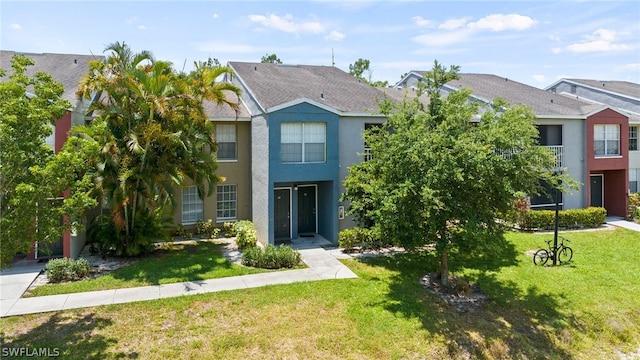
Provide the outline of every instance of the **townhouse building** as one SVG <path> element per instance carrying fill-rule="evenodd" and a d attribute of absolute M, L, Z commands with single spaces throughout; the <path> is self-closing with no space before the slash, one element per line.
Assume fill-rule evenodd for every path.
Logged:
<path fill-rule="evenodd" d="M 75 93 L 81 80 L 89 69 L 88 61 L 105 58 L 103 56 L 71 54 L 35 53 L 18 53 L 30 58 L 34 61 L 34 65 L 27 68 L 25 74 L 31 77 L 38 72 L 44 72 L 49 74 L 64 87 L 64 92 L 61 97 L 71 102 L 72 107 L 67 110 L 62 118 L 58 119 L 52 127 L 53 133 L 45 140 L 55 153 L 59 152 L 66 141 L 72 126 L 85 123 L 87 110 L 93 99 L 86 99 L 78 98 Z M 50 244 L 35 244 L 27 256 L 28 259 L 38 259 L 61 256 L 75 258 L 80 252 L 85 243 L 84 233 L 70 233 L 66 232 L 57 242 Z M 0 82 L 7 82 L 12 73 L 11 61 L 16 52 L 12 51 L 0 50 L 0 68 L 7 70 L 5 77 L 0 78 Z M 26 96 L 31 96 L 29 87 Z"/>
<path fill-rule="evenodd" d="M 546 87 L 545 90 L 569 97 L 583 100 L 597 104 L 608 105 L 627 115 L 629 119 L 628 147 L 629 153 L 629 193 L 635 193 L 640 192 L 640 148 L 638 142 L 640 131 L 640 84 L 626 81 L 602 81 L 590 79 L 561 79 Z"/>
<path fill-rule="evenodd" d="M 533 109 L 540 134 L 539 145 L 548 147 L 556 154 L 558 166 L 566 171 L 581 184 L 578 191 L 562 194 L 560 204 L 563 209 L 582 208 L 589 206 L 603 206 L 609 215 L 626 216 L 627 202 L 627 190 L 629 186 L 629 114 L 615 107 L 602 103 L 586 101 L 543 90 L 502 77 L 488 74 L 461 74 L 460 78 L 443 85 L 442 92 L 446 94 L 466 87 L 472 91 L 472 100 L 487 105 L 497 98 L 501 98 L 514 105 L 526 105 Z M 425 71 L 410 71 L 396 86 L 402 88 L 415 88 L 424 77 Z M 533 209 L 551 209 L 556 204 L 550 196 L 533 196 L 530 201 Z"/>

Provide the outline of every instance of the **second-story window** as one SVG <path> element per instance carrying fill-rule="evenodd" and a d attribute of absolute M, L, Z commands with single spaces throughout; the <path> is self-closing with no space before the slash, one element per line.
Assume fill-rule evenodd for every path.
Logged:
<path fill-rule="evenodd" d="M 595 156 L 615 156 L 620 155 L 620 126 L 615 124 L 601 124 L 597 125 L 594 125 L 594 150 Z"/>
<path fill-rule="evenodd" d="M 313 123 L 281 123 L 281 161 L 284 163 L 317 163 L 326 161 L 326 123 Z"/>
<path fill-rule="evenodd" d="M 629 150 L 632 151 L 637 151 L 639 150 L 638 145 L 638 134 L 639 126 L 630 126 L 629 129 Z"/>
<path fill-rule="evenodd" d="M 237 160 L 237 150 L 236 130 L 236 126 L 233 124 L 216 124 L 216 140 L 218 148 L 217 157 L 220 160 Z"/>

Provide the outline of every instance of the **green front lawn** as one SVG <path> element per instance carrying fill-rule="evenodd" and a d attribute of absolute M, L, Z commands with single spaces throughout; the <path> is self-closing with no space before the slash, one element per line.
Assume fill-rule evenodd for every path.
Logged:
<path fill-rule="evenodd" d="M 359 275 L 358 279 L 318 281 L 223 292 L 0 319 L 0 331 L 4 348 L 37 347 L 58 348 L 62 357 L 74 359 L 133 358 L 234 359 L 260 358 L 273 359 L 512 359 L 618 359 L 619 353 L 636 354 L 640 346 L 640 234 L 623 229 L 564 233 L 574 250 L 574 259 L 570 264 L 557 267 L 535 267 L 527 252 L 541 247 L 553 235 L 509 234 L 507 245 L 490 256 L 471 260 L 461 255 L 452 255 L 450 261 L 452 270 L 477 282 L 490 299 L 480 309 L 461 314 L 424 289 L 418 279 L 437 268 L 437 260 L 433 253 L 406 254 L 345 263 Z"/>
<path fill-rule="evenodd" d="M 135 287 L 228 277 L 265 272 L 266 270 L 245 267 L 229 262 L 223 255 L 221 251 L 221 245 L 208 241 L 197 241 L 199 242 L 176 243 L 165 243 L 153 253 L 144 257 L 139 261 L 98 277 L 75 282 L 41 285 L 29 292 L 28 296 L 38 296 Z"/>

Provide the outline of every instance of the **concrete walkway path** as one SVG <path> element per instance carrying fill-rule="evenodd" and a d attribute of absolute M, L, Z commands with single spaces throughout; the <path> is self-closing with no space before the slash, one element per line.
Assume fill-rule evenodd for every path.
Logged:
<path fill-rule="evenodd" d="M 614 226 L 623 228 L 635 231 L 640 232 L 640 224 L 634 222 L 628 221 L 621 217 L 608 216 L 606 219 L 607 224 Z"/>
<path fill-rule="evenodd" d="M 279 284 L 286 284 L 297 282 L 347 278 L 358 278 L 353 272 L 325 250 L 312 243 L 306 243 L 298 248 L 303 261 L 309 267 L 304 269 L 281 271 L 233 277 L 150 286 L 47 296 L 24 298 L 20 297 L 43 268 L 43 264 L 32 265 L 19 270 L 17 266 L 0 274 L 0 288 L 2 292 L 2 300 L 0 304 L 0 317 L 55 311 L 112 304 L 116 304 L 221 291 L 242 289 Z M 9 273 L 12 269 L 16 274 Z"/>

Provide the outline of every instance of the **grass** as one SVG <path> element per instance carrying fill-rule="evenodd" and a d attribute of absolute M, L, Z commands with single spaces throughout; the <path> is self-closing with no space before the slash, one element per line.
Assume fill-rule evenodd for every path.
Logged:
<path fill-rule="evenodd" d="M 614 230 L 564 233 L 574 250 L 574 259 L 570 264 L 556 267 L 535 267 L 527 252 L 543 246 L 549 235 L 509 234 L 508 241 L 491 254 L 471 258 L 462 254 L 451 254 L 450 261 L 451 270 L 476 282 L 489 297 L 488 302 L 475 312 L 459 313 L 422 288 L 418 281 L 421 276 L 437 268 L 437 257 L 431 252 L 398 255 L 359 261 L 344 261 L 360 278 L 299 283 L 66 311 L 0 319 L 0 333 L 4 348 L 39 347 L 57 348 L 63 358 L 80 359 L 147 358 L 219 359 L 267 358 L 344 359 L 422 359 L 426 358 L 473 359 L 566 359 L 619 358 L 618 352 L 635 354 L 640 346 L 640 283 L 636 280 L 640 269 L 640 234 L 622 229 Z"/>
<path fill-rule="evenodd" d="M 207 241 L 199 241 L 195 242 L 167 243 L 162 245 L 152 254 L 132 264 L 98 277 L 75 282 L 40 285 L 29 292 L 28 296 L 39 296 L 82 292 L 164 284 L 252 274 L 267 271 L 255 268 L 250 268 L 231 263 L 222 254 L 221 249 L 222 245 Z"/>

